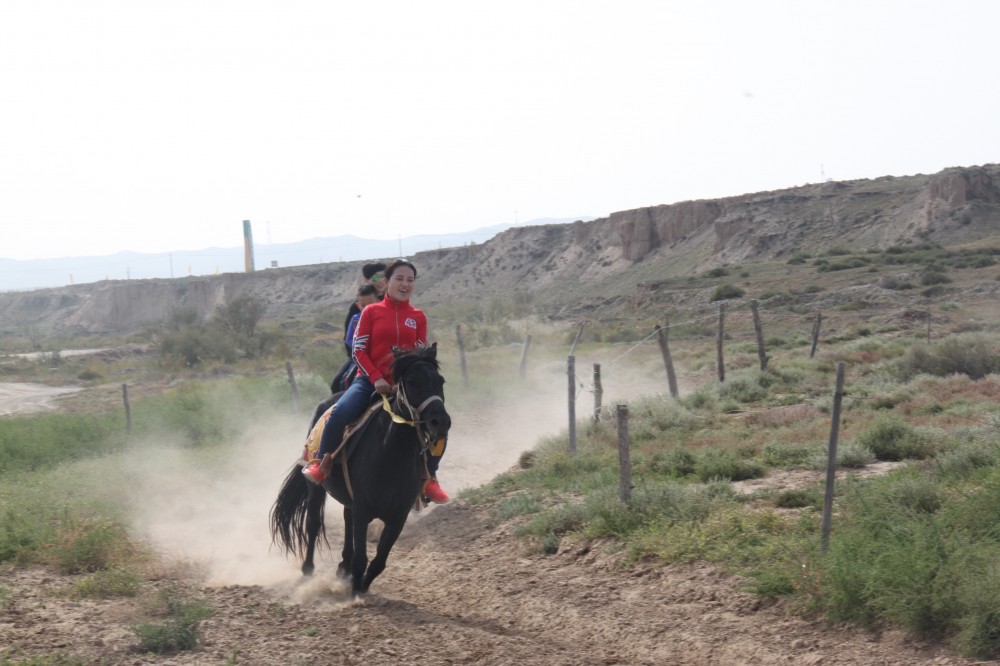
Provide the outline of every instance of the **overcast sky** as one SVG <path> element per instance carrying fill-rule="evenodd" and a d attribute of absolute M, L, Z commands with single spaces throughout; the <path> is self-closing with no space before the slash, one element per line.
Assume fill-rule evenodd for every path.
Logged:
<path fill-rule="evenodd" d="M 427 0 L 354 2 L 295 0 L 1 0 L 0 10 L 0 257 L 16 259 L 108 254 L 120 251 L 159 252 L 242 245 L 242 220 L 251 219 L 257 243 L 279 243 L 347 233 L 373 238 L 454 232 L 545 217 L 604 216 L 616 210 L 796 186 L 812 182 L 922 173 L 1000 161 L 1000 103 L 996 49 L 1000 4 L 991 0 L 787 0 L 559 0 Z"/>

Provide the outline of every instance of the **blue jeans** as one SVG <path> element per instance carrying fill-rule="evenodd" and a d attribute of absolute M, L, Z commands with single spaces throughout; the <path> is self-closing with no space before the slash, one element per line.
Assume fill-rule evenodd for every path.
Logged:
<path fill-rule="evenodd" d="M 344 429 L 362 415 L 370 403 L 374 388 L 367 376 L 362 375 L 357 377 L 335 404 L 328 420 L 323 430 L 318 456 L 322 460 L 323 456 L 336 450 L 343 438 Z M 434 477 L 439 466 L 441 456 L 428 456 L 428 471 Z"/>
<path fill-rule="evenodd" d="M 367 376 L 362 375 L 356 378 L 335 404 L 324 428 L 318 454 L 320 459 L 327 453 L 333 452 L 339 445 L 343 438 L 344 430 L 348 425 L 360 417 L 370 403 L 374 388 Z"/>

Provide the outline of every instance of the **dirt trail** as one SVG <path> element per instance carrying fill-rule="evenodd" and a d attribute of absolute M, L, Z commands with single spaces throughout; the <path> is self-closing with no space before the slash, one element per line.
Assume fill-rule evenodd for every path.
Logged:
<path fill-rule="evenodd" d="M 348 588 L 335 577 L 335 555 L 323 550 L 313 578 L 301 578 L 297 563 L 268 551 L 265 515 L 292 460 L 295 443 L 306 433 L 299 420 L 264 425 L 239 455 L 222 461 L 236 482 L 164 445 L 156 460 L 128 461 L 129 465 L 145 464 L 142 508 L 135 525 L 169 560 L 195 563 L 200 574 L 164 564 L 137 599 L 75 600 L 59 594 L 75 580 L 33 568 L 0 570 L 0 650 L 13 649 L 16 658 L 64 653 L 107 665 L 170 664 L 454 664 L 597 665 L 932 664 L 958 666 L 976 663 L 910 640 L 898 633 L 872 634 L 794 617 L 779 606 L 764 605 L 741 589 L 741 581 L 708 565 L 657 567 L 645 565 L 622 568 L 621 556 L 604 543 L 587 548 L 569 545 L 551 557 L 529 553 L 513 533 L 515 525 L 495 522 L 490 509 L 458 501 L 413 515 L 385 570 L 363 602 L 351 601 Z M 458 415 L 442 474 L 449 489 L 478 485 L 511 466 L 539 436 L 564 429 L 564 396 L 526 396 L 517 403 Z M 204 601 L 216 611 L 201 627 L 201 646 L 195 651 L 168 657 L 138 654 L 131 626 L 156 588 L 168 587 Z M 330 501 L 327 523 L 336 548 L 340 508 Z M 512 414 L 518 414 L 521 436 L 508 435 Z M 605 386 L 609 400 L 624 394 Z M 631 380 L 629 391 L 650 388 Z"/>
<path fill-rule="evenodd" d="M 59 396 L 75 392 L 81 389 L 73 387 L 55 387 L 38 384 L 24 383 L 0 383 L 0 417 L 54 409 L 54 400 Z"/>

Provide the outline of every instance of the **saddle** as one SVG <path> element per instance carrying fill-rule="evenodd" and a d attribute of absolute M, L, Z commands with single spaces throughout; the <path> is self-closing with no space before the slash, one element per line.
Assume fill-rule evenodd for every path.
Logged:
<path fill-rule="evenodd" d="M 349 458 L 353 452 L 360 437 L 353 437 L 364 430 L 370 422 L 373 416 L 381 406 L 381 402 L 375 397 L 359 418 L 345 428 L 343 438 L 332 453 L 325 457 L 323 463 L 331 463 L 340 454 L 346 452 L 345 458 Z M 335 408 L 334 404 L 318 419 L 307 437 L 300 465 L 305 466 L 311 461 L 317 458 L 323 434 L 331 412 Z M 329 469 L 324 469 L 325 473 L 329 474 Z"/>
<path fill-rule="evenodd" d="M 345 428 L 342 440 L 332 452 L 325 455 L 320 463 L 320 468 L 327 477 L 329 477 L 335 461 L 339 458 L 348 492 L 352 499 L 354 494 L 348 471 L 348 460 L 357 447 L 362 435 L 371 423 L 375 414 L 382 409 L 389 410 L 389 404 L 383 396 L 375 394 L 371 402 L 362 415 Z M 329 413 L 335 408 L 333 404 L 317 421 L 309 433 L 299 465 L 306 466 L 317 457 L 324 430 L 329 418 Z M 441 440 L 432 448 L 431 455 L 442 455 L 445 442 Z M 423 454 L 423 476 L 425 480 L 431 478 L 427 468 L 427 457 Z M 416 502 L 415 510 L 419 510 L 428 504 L 419 496 Z M 393 414 L 393 419 L 399 418 Z"/>

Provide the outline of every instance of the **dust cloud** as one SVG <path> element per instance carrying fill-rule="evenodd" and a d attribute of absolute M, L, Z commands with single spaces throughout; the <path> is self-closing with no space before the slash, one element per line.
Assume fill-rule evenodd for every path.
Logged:
<path fill-rule="evenodd" d="M 310 600 L 343 598 L 336 581 L 320 574 L 307 584 L 302 582 L 298 561 L 271 547 L 268 514 L 285 477 L 300 455 L 309 420 L 305 407 L 298 417 L 271 418 L 248 427 L 246 436 L 236 446 L 207 458 L 204 453 L 162 443 L 133 464 L 132 473 L 142 475 L 141 490 L 134 499 L 135 529 L 162 554 L 198 568 L 208 585 L 261 585 L 288 591 L 293 599 L 303 595 Z M 451 493 L 482 484 L 515 465 L 522 452 L 532 449 L 540 438 L 565 432 L 568 422 L 566 368 L 555 365 L 535 371 L 546 376 L 542 382 L 535 376 L 523 393 L 505 392 L 514 397 L 464 410 L 449 400 L 453 423 L 448 449 L 438 474 L 443 486 Z M 647 362 L 604 380 L 604 405 L 666 390 L 665 379 L 653 379 Z M 333 551 L 323 548 L 317 553 L 317 573 L 334 572 L 341 534 L 340 505 L 328 498 L 326 520 Z M 577 396 L 576 418 L 584 419 L 593 411 L 593 394 L 582 389 Z M 460 380 L 451 379 L 447 388 L 459 391 Z M 407 530 L 427 512 L 412 515 Z M 589 385 L 590 366 L 579 376 Z"/>

